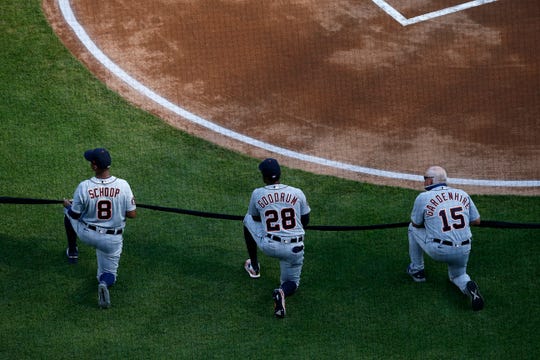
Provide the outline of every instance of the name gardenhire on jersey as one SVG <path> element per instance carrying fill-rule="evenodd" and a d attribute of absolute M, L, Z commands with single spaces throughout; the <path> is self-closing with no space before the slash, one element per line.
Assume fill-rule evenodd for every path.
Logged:
<path fill-rule="evenodd" d="M 470 199 L 457 192 L 441 192 L 434 196 L 429 202 L 426 206 L 426 216 L 433 216 L 437 206 L 438 206 L 447 201 L 456 201 L 462 204 L 466 208 L 464 209 L 469 209 L 470 205 Z"/>

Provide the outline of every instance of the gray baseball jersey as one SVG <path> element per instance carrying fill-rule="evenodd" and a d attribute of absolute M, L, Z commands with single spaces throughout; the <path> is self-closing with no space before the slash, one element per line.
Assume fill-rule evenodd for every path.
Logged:
<path fill-rule="evenodd" d="M 90 224 L 105 228 L 114 229 L 123 228 L 125 224 L 125 215 L 127 211 L 132 211 L 136 209 L 134 197 L 131 189 L 127 181 L 113 176 L 106 179 L 100 179 L 93 177 L 80 183 L 74 193 L 72 207 L 72 211 L 81 214 L 80 220 Z"/>
<path fill-rule="evenodd" d="M 286 241 L 289 239 L 303 237 L 305 233 L 301 221 L 301 216 L 310 213 L 310 208 L 304 194 L 300 189 L 282 184 L 272 184 L 254 190 L 248 207 L 248 212 L 244 219 L 244 224 L 259 247 L 266 255 L 280 259 L 280 282 L 292 281 L 299 287 L 304 257 L 304 241 L 294 243 Z M 286 242 L 280 242 L 271 240 L 268 235 L 276 236 Z M 261 221 L 254 221 L 253 216 L 260 217 Z"/>
<path fill-rule="evenodd" d="M 301 236 L 305 234 L 301 221 L 301 216 L 307 214 L 311 211 L 304 194 L 300 189 L 283 184 L 274 184 L 255 189 L 252 193 L 248 209 L 248 214 L 254 216 L 260 216 L 265 231 L 270 234 L 282 237 L 290 237 Z"/>
<path fill-rule="evenodd" d="M 448 240 L 457 243 L 471 238 L 472 235 L 469 224 L 480 217 L 479 213 L 474 203 L 470 197 L 465 191 L 445 186 L 437 186 L 437 187 L 419 194 L 415 200 L 411 216 L 411 221 L 418 225 L 424 225 L 426 229 L 426 234 L 428 238 L 435 238 L 443 240 Z"/>
<path fill-rule="evenodd" d="M 104 273 L 110 273 L 116 276 L 123 244 L 123 229 L 125 225 L 126 212 L 136 210 L 136 205 L 132 191 L 126 180 L 112 176 L 106 179 L 99 179 L 95 177 L 81 182 L 75 190 L 71 210 L 81 215 L 79 219 L 69 217 L 68 208 L 65 209 L 65 213 L 68 217 L 78 237 L 85 243 L 96 249 L 98 267 L 97 272 L 97 279 Z"/>

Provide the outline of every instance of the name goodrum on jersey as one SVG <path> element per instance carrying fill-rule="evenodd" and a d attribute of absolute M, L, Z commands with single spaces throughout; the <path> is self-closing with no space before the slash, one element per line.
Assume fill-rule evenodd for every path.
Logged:
<path fill-rule="evenodd" d="M 297 203 L 298 199 L 297 197 L 291 194 L 282 192 L 277 192 L 272 194 L 268 194 L 260 198 L 257 202 L 258 205 L 262 208 L 263 208 L 270 204 L 277 203 L 288 203 L 292 205 L 294 205 Z"/>

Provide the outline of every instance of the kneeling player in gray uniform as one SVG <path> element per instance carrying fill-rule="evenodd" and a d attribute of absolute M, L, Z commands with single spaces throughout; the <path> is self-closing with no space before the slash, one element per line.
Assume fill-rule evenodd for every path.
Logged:
<path fill-rule="evenodd" d="M 471 298 L 472 308 L 475 312 L 484 308 L 484 300 L 480 293 L 477 285 L 466 272 L 471 249 L 472 235 L 469 225 L 478 225 L 480 221 L 480 215 L 474 203 L 468 194 L 463 190 L 452 188 L 446 185 L 447 177 L 446 170 L 438 166 L 432 166 L 426 170 L 424 177 L 424 186 L 426 191 L 418 195 L 414 203 L 408 232 L 410 263 L 407 272 L 415 282 L 425 282 L 423 251 L 436 261 L 447 263 L 449 279 L 465 294 Z"/>
<path fill-rule="evenodd" d="M 84 152 L 84 157 L 89 161 L 95 176 L 80 183 L 74 193 L 73 200 L 64 200 L 64 223 L 66 231 L 68 246 L 66 254 L 70 263 L 76 263 L 78 259 L 77 236 L 82 241 L 96 249 L 97 263 L 98 295 L 98 305 L 102 308 L 110 308 L 109 287 L 116 282 L 117 273 L 123 242 L 123 235 L 126 218 L 136 218 L 136 209 L 135 200 L 131 188 L 125 180 L 112 176 L 109 170 L 111 159 L 109 152 L 102 147 Z"/>
<path fill-rule="evenodd" d="M 260 163 L 259 168 L 266 186 L 255 189 L 251 196 L 247 214 L 244 219 L 244 236 L 249 257 L 245 262 L 244 267 L 251 278 L 260 278 L 260 266 L 257 255 L 257 246 L 268 256 L 280 259 L 280 287 L 273 291 L 274 311 L 275 317 L 282 318 L 286 315 L 285 304 L 285 298 L 293 294 L 299 286 L 304 257 L 304 228 L 309 222 L 310 208 L 303 192 L 299 189 L 279 183 L 281 171 L 277 160 L 269 158 Z"/>

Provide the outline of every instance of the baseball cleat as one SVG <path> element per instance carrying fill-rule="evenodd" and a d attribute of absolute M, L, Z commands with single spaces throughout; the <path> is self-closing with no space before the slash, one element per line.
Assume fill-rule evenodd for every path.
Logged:
<path fill-rule="evenodd" d="M 69 246 L 66 250 L 66 255 L 70 264 L 76 264 L 78 261 L 78 248 L 76 247 L 74 251 L 70 251 Z"/>
<path fill-rule="evenodd" d="M 100 282 L 98 286 L 98 304 L 100 308 L 105 309 L 109 308 L 111 306 L 110 301 L 110 296 L 108 288 L 106 283 L 104 282 Z"/>
<path fill-rule="evenodd" d="M 251 278 L 259 278 L 260 276 L 260 265 L 259 263 L 259 268 L 256 272 L 253 268 L 251 264 L 251 260 L 249 259 L 248 259 L 245 261 L 244 268 Z"/>
<path fill-rule="evenodd" d="M 407 270 L 407 272 L 415 282 L 424 282 L 426 281 L 425 272 L 422 268 L 422 270 L 415 271 L 411 269 L 410 264 Z"/>
<path fill-rule="evenodd" d="M 484 300 L 482 296 L 479 291 L 478 285 L 473 281 L 469 281 L 466 285 L 467 292 L 468 292 L 471 299 L 472 310 L 474 311 L 478 311 L 483 309 L 484 305 Z"/>
<path fill-rule="evenodd" d="M 284 318 L 286 313 L 285 304 L 285 296 L 283 290 L 280 288 L 273 290 L 274 308 L 274 313 L 276 317 L 280 318 Z"/>

